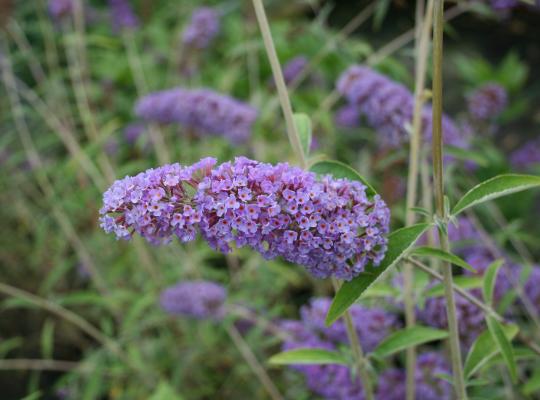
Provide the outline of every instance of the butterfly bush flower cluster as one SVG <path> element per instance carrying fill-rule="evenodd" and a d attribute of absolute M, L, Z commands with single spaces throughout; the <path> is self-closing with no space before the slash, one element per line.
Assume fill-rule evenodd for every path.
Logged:
<path fill-rule="evenodd" d="M 378 265 L 384 256 L 387 243 L 386 234 L 389 228 L 389 210 L 378 194 L 369 200 L 364 185 L 359 182 L 325 176 L 318 181 L 315 174 L 283 163 L 275 165 L 261 163 L 241 157 L 232 162 L 227 162 L 214 169 L 211 174 L 201 182 L 195 201 L 201 205 L 204 218 L 200 224 L 203 236 L 211 246 L 222 251 L 229 251 L 229 243 L 234 241 L 238 247 L 248 246 L 260 252 L 265 258 L 270 259 L 280 256 L 291 262 L 305 266 L 315 277 L 324 278 L 331 276 L 348 280 L 360 273 L 368 262 Z"/>
<path fill-rule="evenodd" d="M 360 115 L 365 117 L 369 125 L 378 131 L 380 144 L 384 146 L 395 147 L 409 140 L 409 134 L 407 126 L 411 126 L 414 106 L 414 98 L 410 91 L 403 85 L 395 82 L 366 66 L 354 65 L 342 73 L 337 83 L 337 91 L 348 101 L 349 105 L 357 107 Z M 443 119 L 443 133 L 446 143 L 459 147 L 465 147 L 466 143 L 461 132 L 450 118 L 444 114 Z M 429 139 L 431 136 L 432 126 L 431 107 L 425 106 L 422 115 L 424 136 Z"/>
<path fill-rule="evenodd" d="M 215 9 L 207 7 L 200 7 L 193 12 L 189 24 L 184 31 L 182 38 L 184 44 L 189 47 L 196 49 L 200 49 L 207 48 L 218 34 L 220 30 L 220 20 L 218 12 Z"/>
<path fill-rule="evenodd" d="M 341 320 L 337 321 L 330 327 L 325 326 L 324 320 L 332 300 L 328 298 L 313 298 L 308 306 L 301 307 L 301 320 L 285 320 L 281 322 L 282 329 L 289 334 L 290 338 L 284 342 L 282 346 L 284 351 L 299 348 L 321 348 L 329 350 L 337 350 L 340 346 L 348 344 L 345 323 Z M 363 399 L 363 390 L 357 377 L 352 376 L 351 372 L 347 366 L 339 365 L 298 365 L 292 367 L 301 373 L 306 378 L 306 384 L 310 391 L 326 399 L 344 400 L 349 399 Z M 362 345 L 369 352 L 399 325 L 395 316 L 380 308 L 368 308 L 355 304 L 350 309 L 353 322 Z"/>
<path fill-rule="evenodd" d="M 378 195 L 369 200 L 364 184 L 358 182 L 326 176 L 317 181 L 315 174 L 283 163 L 275 165 L 261 163 L 240 156 L 233 161 L 215 167 L 215 159 L 207 158 L 187 168 L 176 164 L 168 165 L 117 181 L 105 192 L 100 221 L 104 230 L 122 239 L 129 239 L 135 232 L 154 244 L 168 243 L 175 236 L 184 242 L 193 240 L 199 231 L 212 248 L 228 253 L 232 241 L 239 247 L 248 246 L 270 259 L 280 256 L 291 262 L 305 266 L 314 276 L 321 278 L 332 276 L 348 280 L 359 274 L 370 261 L 375 266 L 380 263 L 386 252 L 390 216 L 388 208 Z"/>
<path fill-rule="evenodd" d="M 193 202 L 192 194 L 196 189 L 202 176 L 207 175 L 216 162 L 214 158 L 206 158 L 189 167 L 183 167 L 178 164 L 166 165 L 162 167 L 148 170 L 133 177 L 127 177 L 114 183 L 104 194 L 100 220 L 102 228 L 108 233 L 114 233 L 118 239 L 130 239 L 135 232 L 153 244 L 169 243 L 174 235 L 184 243 L 195 239 L 198 225 L 202 217 L 202 213 Z"/>
<path fill-rule="evenodd" d="M 164 311 L 173 315 L 184 316 L 199 319 L 221 319 L 225 313 L 225 309 L 224 305 L 227 298 L 227 292 L 224 287 L 214 282 L 201 280 L 181 282 L 164 290 L 160 297 L 160 304 Z"/>
<path fill-rule="evenodd" d="M 530 141 L 529 141 L 524 144 L 512 153 L 510 160 L 513 168 L 520 170 L 526 170 L 536 165 L 540 165 L 540 139 L 535 139 Z"/>
<path fill-rule="evenodd" d="M 415 376 L 415 400 L 450 400 L 452 397 L 452 391 L 451 384 L 438 376 L 442 374 L 450 375 L 450 369 L 447 361 L 441 354 L 434 352 L 426 352 L 418 355 Z M 376 394 L 376 400 L 402 400 L 406 392 L 406 374 L 404 370 L 395 368 L 391 368 L 381 374 Z"/>
<path fill-rule="evenodd" d="M 341 127 L 346 128 L 354 128 L 359 126 L 360 122 L 361 114 L 359 109 L 356 105 L 348 104 L 339 108 L 336 112 L 334 118 L 336 124 Z"/>
<path fill-rule="evenodd" d="M 507 103 L 507 91 L 501 86 L 494 83 L 488 83 L 477 89 L 468 97 L 468 108 L 469 112 L 475 119 L 482 120 L 489 120 L 498 117 L 506 107 Z"/>
<path fill-rule="evenodd" d="M 258 114 L 256 109 L 229 96 L 220 94 L 208 89 L 191 89 L 175 88 L 149 94 L 139 99 L 135 107 L 135 114 L 147 121 L 165 124 L 178 123 L 201 134 L 222 135 L 235 144 L 244 142 L 250 137 L 252 128 Z"/>

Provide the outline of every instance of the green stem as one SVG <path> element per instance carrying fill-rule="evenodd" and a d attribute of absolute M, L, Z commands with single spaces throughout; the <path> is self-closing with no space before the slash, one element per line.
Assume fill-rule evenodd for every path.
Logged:
<path fill-rule="evenodd" d="M 412 126 L 413 130 L 410 144 L 406 207 L 406 227 L 415 223 L 415 214 L 412 209 L 416 205 L 417 197 L 420 154 L 422 139 L 422 113 L 424 102 L 424 92 L 426 77 L 427 64 L 433 5 L 433 0 L 429 0 L 425 16 L 423 10 L 423 0 L 417 0 L 417 6 L 416 27 L 417 31 L 416 40 L 416 56 L 415 79 L 414 108 Z M 409 329 L 416 324 L 416 315 L 414 293 L 414 275 L 412 265 L 406 263 L 404 267 L 404 296 L 406 325 Z M 414 346 L 408 348 L 406 352 L 406 400 L 415 400 L 415 391 L 416 349 Z"/>
<path fill-rule="evenodd" d="M 366 400 L 374 400 L 373 388 L 367 367 L 367 362 L 355 328 L 349 310 L 348 310 L 342 315 L 346 326 L 347 334 L 353 354 L 354 361 L 356 365 L 360 379 L 364 394 Z M 332 278 L 332 283 L 336 292 L 339 290 L 340 284 L 335 278 Z"/>
<path fill-rule="evenodd" d="M 443 136 L 442 129 L 443 89 L 442 75 L 443 61 L 443 31 L 444 21 L 443 16 L 444 0 L 436 0 L 434 6 L 433 45 L 433 120 L 432 151 L 434 178 L 434 189 L 437 218 L 447 226 L 447 217 L 445 209 L 443 171 Z M 466 390 L 462 366 L 461 353 L 453 287 L 453 279 L 451 265 L 445 262 L 442 267 L 443 271 L 446 304 L 453 375 L 456 397 L 461 400 L 467 399 Z M 439 240 L 441 249 L 448 252 L 449 244 L 446 230 L 439 229 Z"/>
<path fill-rule="evenodd" d="M 262 36 L 268 58 L 270 63 L 280 102 L 285 119 L 289 140 L 293 149 L 299 160 L 302 168 L 306 168 L 307 162 L 294 121 L 293 112 L 280 64 L 272 37 L 268 21 L 262 0 L 253 0 L 253 3 L 257 19 Z"/>
<path fill-rule="evenodd" d="M 249 346 L 232 323 L 228 325 L 226 325 L 226 329 L 231 339 L 260 382 L 273 400 L 284 400 L 279 391 L 265 370 L 259 362 Z"/>

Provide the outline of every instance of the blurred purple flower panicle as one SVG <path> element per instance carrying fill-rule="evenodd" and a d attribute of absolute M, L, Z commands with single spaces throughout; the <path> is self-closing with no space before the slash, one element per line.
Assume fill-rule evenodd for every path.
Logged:
<path fill-rule="evenodd" d="M 109 0 L 110 14 L 114 32 L 118 32 L 122 30 L 137 29 L 139 26 L 139 20 L 132 7 L 128 0 Z"/>
<path fill-rule="evenodd" d="M 519 148 L 513 152 L 510 158 L 511 163 L 514 168 L 520 170 L 526 170 L 535 165 L 540 165 L 540 139 L 534 139 L 529 141 L 524 144 Z"/>
<path fill-rule="evenodd" d="M 220 30 L 220 23 L 219 14 L 213 8 L 205 7 L 200 7 L 193 12 L 189 24 L 184 31 L 182 38 L 184 44 L 192 48 L 201 49 L 208 47 L 210 44 L 218 34 Z"/>
<path fill-rule="evenodd" d="M 191 281 L 181 282 L 174 286 L 168 288 L 163 291 L 160 297 L 161 306 L 168 314 L 191 317 L 198 319 L 221 319 L 225 313 L 224 304 L 227 297 L 226 289 L 222 286 L 216 283 L 208 281 L 199 280 Z"/>
<path fill-rule="evenodd" d="M 502 86 L 493 83 L 489 83 L 475 90 L 468 98 L 468 109 L 470 114 L 475 118 L 479 120 L 487 120 L 495 118 L 500 115 L 507 105 L 507 92 Z"/>
<path fill-rule="evenodd" d="M 409 141 L 409 132 L 407 127 L 412 124 L 414 101 L 413 95 L 404 85 L 397 83 L 368 67 L 355 65 L 342 73 L 337 83 L 337 90 L 348 101 L 349 105 L 357 107 L 359 114 L 365 117 L 369 125 L 378 131 L 378 137 L 380 145 L 394 147 Z M 448 116 L 443 115 L 443 133 L 447 144 L 462 147 L 466 144 L 462 133 Z M 432 125 L 431 108 L 427 105 L 422 113 L 424 138 L 431 138 Z"/>
<path fill-rule="evenodd" d="M 162 123 L 162 124 L 179 123 L 186 127 L 194 130 L 201 134 L 222 135 L 234 143 L 240 143 L 246 141 L 251 135 L 252 126 L 257 118 L 257 110 L 249 105 L 233 98 L 207 89 L 188 89 L 176 88 L 152 93 L 139 99 L 135 107 L 135 114 L 147 121 Z"/>

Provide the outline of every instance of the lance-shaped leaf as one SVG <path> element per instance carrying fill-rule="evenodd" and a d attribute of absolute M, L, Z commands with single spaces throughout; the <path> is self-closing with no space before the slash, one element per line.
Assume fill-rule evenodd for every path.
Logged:
<path fill-rule="evenodd" d="M 295 113 L 293 116 L 295 125 L 297 129 L 304 154 L 307 156 L 309 156 L 312 139 L 312 125 L 311 120 L 307 114 L 301 113 Z"/>
<path fill-rule="evenodd" d="M 517 366 L 515 360 L 513 349 L 512 345 L 510 341 L 507 337 L 500 323 L 492 317 L 488 316 L 487 315 L 486 320 L 488 327 L 488 329 L 502 356 L 506 364 L 513 382 L 517 382 Z"/>
<path fill-rule="evenodd" d="M 329 174 L 336 178 L 344 178 L 359 181 L 364 184 L 367 188 L 366 193 L 369 197 L 377 194 L 374 188 L 369 184 L 365 178 L 361 176 L 358 172 L 349 166 L 345 164 L 338 161 L 330 160 L 323 160 L 315 163 L 310 167 L 310 171 L 314 172 L 320 175 L 325 175 Z"/>
<path fill-rule="evenodd" d="M 276 354 L 269 359 L 269 364 L 280 365 L 284 365 L 305 364 L 309 365 L 336 364 L 347 365 L 347 361 L 340 353 L 319 348 L 298 348 Z"/>
<path fill-rule="evenodd" d="M 490 332 L 486 330 L 477 337 L 470 349 L 465 362 L 464 369 L 464 374 L 466 377 L 470 377 L 482 367 L 496 355 L 499 353 L 499 349 L 495 343 Z M 519 330 L 517 326 L 512 324 L 513 325 L 503 325 L 502 330 L 507 338 L 511 339 L 516 336 Z"/>
<path fill-rule="evenodd" d="M 395 332 L 390 335 L 379 344 L 372 353 L 375 357 L 383 358 L 411 347 L 437 340 L 445 339 L 448 335 L 449 332 L 419 325 L 417 325 L 412 327 Z"/>
<path fill-rule="evenodd" d="M 464 260 L 458 256 L 449 252 L 437 248 L 426 246 L 421 246 L 411 250 L 411 255 L 434 257 L 443 260 L 460 267 L 470 271 L 471 272 L 476 273 L 476 270 L 468 263 Z"/>
<path fill-rule="evenodd" d="M 386 272 L 394 266 L 405 256 L 418 239 L 426 230 L 431 224 L 417 224 L 409 227 L 399 229 L 391 233 L 388 237 L 388 249 L 385 257 L 377 268 L 371 264 L 367 265 L 364 271 L 350 281 L 344 283 L 334 297 L 326 318 L 326 324 L 330 325 L 338 319 L 356 300 Z"/>
<path fill-rule="evenodd" d="M 499 259 L 491 263 L 486 270 L 484 277 L 483 286 L 483 292 L 484 300 L 487 304 L 492 305 L 493 303 L 493 294 L 499 269 L 503 265 L 504 260 Z"/>
<path fill-rule="evenodd" d="M 452 211 L 452 215 L 456 215 L 468 208 L 481 203 L 500 197 L 535 187 L 540 186 L 540 177 L 530 175 L 507 174 L 494 177 L 483 182 L 477 185 L 467 192 L 458 202 L 454 207 Z"/>

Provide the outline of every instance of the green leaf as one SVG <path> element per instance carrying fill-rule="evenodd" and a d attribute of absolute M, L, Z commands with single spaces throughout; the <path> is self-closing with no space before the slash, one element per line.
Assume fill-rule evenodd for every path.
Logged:
<path fill-rule="evenodd" d="M 391 233 L 388 237 L 388 249 L 385 257 L 377 268 L 371 264 L 367 265 L 364 271 L 350 281 L 344 283 L 334 297 L 326 318 L 326 325 L 330 325 L 338 319 L 363 293 L 379 279 L 384 272 L 388 271 L 400 261 L 431 224 L 417 224 L 409 227 L 399 229 Z"/>
<path fill-rule="evenodd" d="M 467 356 L 464 367 L 464 373 L 467 378 L 471 376 L 476 372 L 495 356 L 499 353 L 499 351 L 494 341 L 490 332 L 486 330 L 479 335 L 471 347 Z M 507 338 L 511 339 L 516 336 L 519 330 L 517 326 L 513 324 L 508 325 L 503 325 L 501 328 Z"/>
<path fill-rule="evenodd" d="M 314 172 L 319 175 L 323 175 L 330 174 L 336 178 L 344 178 L 359 181 L 364 184 L 367 188 L 366 192 L 368 196 L 373 196 L 377 194 L 374 188 L 356 171 L 354 169 L 347 165 L 338 161 L 328 160 L 323 160 L 315 163 L 310 167 L 310 171 Z"/>
<path fill-rule="evenodd" d="M 311 120 L 307 114 L 301 113 L 295 113 L 293 116 L 302 147 L 305 156 L 309 156 L 312 139 L 312 125 Z"/>
<path fill-rule="evenodd" d="M 489 331 L 492 337 L 504 359 L 510 374 L 511 378 L 514 383 L 517 382 L 517 367 L 514 356 L 513 348 L 510 341 L 507 337 L 500 323 L 492 317 L 488 316 L 487 315 L 486 320 Z"/>
<path fill-rule="evenodd" d="M 395 332 L 383 340 L 376 348 L 373 352 L 373 355 L 380 358 L 386 357 L 411 347 L 425 343 L 446 338 L 449 332 L 418 325 Z"/>
<path fill-rule="evenodd" d="M 275 365 L 285 365 L 298 364 L 311 365 L 336 364 L 347 365 L 347 361 L 340 353 L 318 348 L 299 348 L 297 349 L 291 350 L 279 353 L 273 356 L 269 359 L 269 363 Z"/>
<path fill-rule="evenodd" d="M 482 287 L 483 280 L 481 276 L 476 276 L 458 275 L 460 276 L 455 276 L 453 280 L 455 285 L 463 289 L 471 289 L 478 288 Z M 439 297 L 444 295 L 444 286 L 441 282 L 432 287 L 427 290 L 424 295 L 427 297 Z"/>
<path fill-rule="evenodd" d="M 46 319 L 41 334 L 41 346 L 42 358 L 49 359 L 53 358 L 54 343 L 54 339 L 55 325 L 53 321 L 49 319 Z"/>
<path fill-rule="evenodd" d="M 514 193 L 535 187 L 540 186 L 540 177 L 529 175 L 508 174 L 497 176 L 487 180 L 475 186 L 464 195 L 453 208 L 452 214 L 456 215 L 468 208 L 487 201 Z"/>
<path fill-rule="evenodd" d="M 468 263 L 464 260 L 458 256 L 440 249 L 432 247 L 426 246 L 423 246 L 412 249 L 411 254 L 413 255 L 422 256 L 435 257 L 448 262 L 455 265 L 463 268 L 471 272 L 476 273 L 477 271 Z"/>
<path fill-rule="evenodd" d="M 484 277 L 483 286 L 483 292 L 484 300 L 487 304 L 492 305 L 493 303 L 493 294 L 497 276 L 498 272 L 504 261 L 505 260 L 499 259 L 491 263 L 486 270 Z"/>
<path fill-rule="evenodd" d="M 388 9 L 390 4 L 390 0 L 382 0 L 377 2 L 373 19 L 373 26 L 375 30 L 381 29 L 380 28 L 384 19 L 388 12 Z"/>

